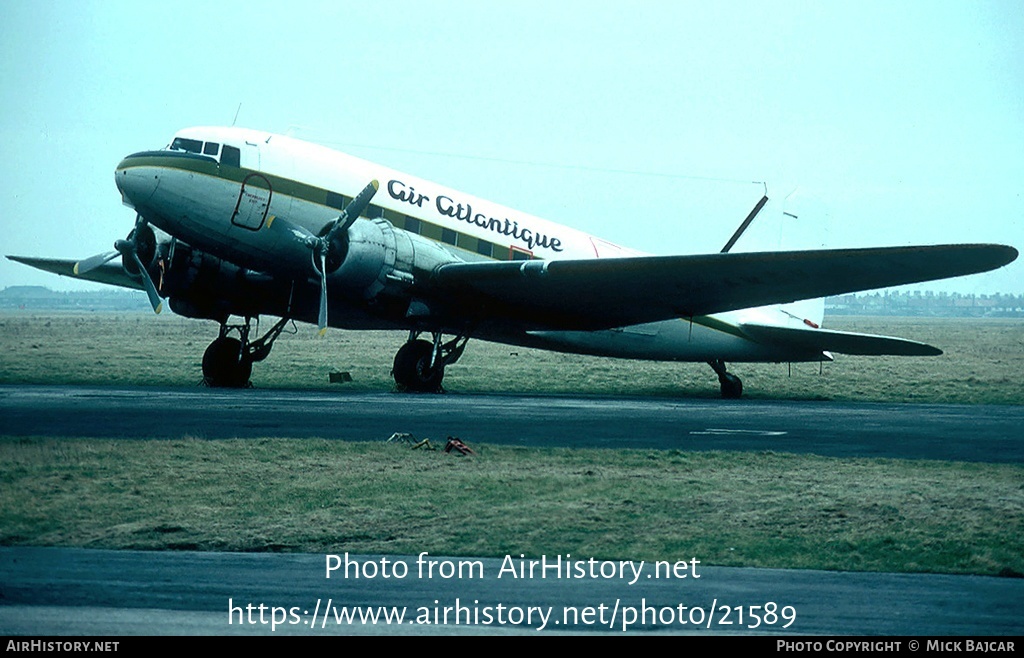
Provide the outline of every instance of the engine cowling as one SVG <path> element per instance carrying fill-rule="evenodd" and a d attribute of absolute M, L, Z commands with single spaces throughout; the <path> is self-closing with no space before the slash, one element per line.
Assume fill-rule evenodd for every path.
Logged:
<path fill-rule="evenodd" d="M 442 264 L 458 261 L 455 257 L 437 244 L 419 235 L 396 229 L 389 221 L 378 219 L 357 219 L 348 230 L 347 243 L 343 256 L 333 269 L 328 261 L 328 283 L 331 288 L 344 290 L 368 300 L 383 295 L 401 295 L 416 279 L 428 274 Z"/>
<path fill-rule="evenodd" d="M 155 266 L 158 249 L 167 243 L 159 243 L 154 230 L 149 224 L 140 224 L 127 235 L 126 240 L 134 242 L 136 252 L 141 262 L 151 271 L 154 264 Z M 129 253 L 122 253 L 122 268 L 133 276 L 138 276 L 140 272 L 138 266 Z"/>
<path fill-rule="evenodd" d="M 170 306 L 174 312 L 187 317 L 225 321 L 229 315 L 257 316 L 266 314 L 282 317 L 290 315 L 289 300 L 290 284 L 286 281 L 249 271 L 176 240 L 172 240 L 158 252 L 157 261 L 160 272 L 160 289 L 162 294 L 170 297 Z"/>
<path fill-rule="evenodd" d="M 195 248 L 183 242 L 173 239 L 158 245 L 150 270 L 174 312 L 189 317 L 225 321 L 229 315 L 255 316 L 270 315 L 315 322 L 319 284 L 314 259 L 306 247 L 302 252 L 284 250 L 285 257 L 279 272 L 254 272 Z M 377 307 L 376 315 L 400 321 L 408 306 L 409 289 L 415 281 L 428 275 L 440 265 L 459 260 L 441 246 L 421 236 L 397 229 L 387 220 L 359 218 L 349 227 L 345 239 L 345 248 L 336 252 L 339 256 L 335 262 L 328 260 L 328 288 L 332 297 L 339 295 Z M 301 275 L 294 259 L 301 257 L 306 264 Z"/>

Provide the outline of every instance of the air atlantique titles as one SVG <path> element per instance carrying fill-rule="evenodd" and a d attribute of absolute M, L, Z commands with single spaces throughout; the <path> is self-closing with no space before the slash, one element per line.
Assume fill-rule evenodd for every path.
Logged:
<path fill-rule="evenodd" d="M 561 240 L 519 226 L 517 221 L 506 218 L 502 220 L 479 213 L 474 214 L 470 203 L 459 203 L 447 196 L 439 195 L 434 201 L 435 208 L 441 215 L 457 219 L 520 241 L 531 251 L 537 248 L 546 248 L 556 252 L 563 251 Z M 431 201 L 429 196 L 416 192 L 415 188 L 406 185 L 400 181 L 393 179 L 388 182 L 387 189 L 392 198 L 420 208 Z"/>

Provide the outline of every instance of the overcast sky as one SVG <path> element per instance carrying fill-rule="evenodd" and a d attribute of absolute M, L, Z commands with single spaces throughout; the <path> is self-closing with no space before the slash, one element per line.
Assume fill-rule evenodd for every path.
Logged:
<path fill-rule="evenodd" d="M 0 4 L 0 135 L 3 141 L 0 234 L 3 253 L 79 259 L 105 250 L 132 228 L 133 212 L 122 206 L 112 178 L 115 165 L 127 153 L 164 146 L 181 126 L 231 124 L 240 105 L 238 125 L 307 138 L 648 252 L 662 254 L 717 251 L 761 195 L 765 181 L 774 207 L 747 240 L 746 249 L 811 246 L 824 237 L 832 248 L 984 241 L 1024 246 L 1024 3 L 1018 2 L 641 2 L 259 2 L 52 2 L 8 0 Z M 1001 271 L 923 288 L 969 293 L 1024 292 L 1024 265 L 1019 261 Z M 94 287 L 2 260 L 0 286 L 32 284 L 63 290 Z M 785 227 L 776 223 L 782 199 L 798 188 L 790 203 L 801 219 Z"/>

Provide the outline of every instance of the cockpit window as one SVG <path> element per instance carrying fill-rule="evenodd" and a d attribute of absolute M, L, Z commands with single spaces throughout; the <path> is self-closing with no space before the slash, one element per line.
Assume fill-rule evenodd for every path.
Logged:
<path fill-rule="evenodd" d="M 172 142 L 170 148 L 172 150 L 181 150 L 196 153 L 202 153 L 203 149 L 203 141 L 185 138 L 176 137 Z"/>
<path fill-rule="evenodd" d="M 228 145 L 224 145 L 223 151 L 221 159 L 221 164 L 224 165 L 236 167 L 240 167 L 240 149 Z"/>
<path fill-rule="evenodd" d="M 216 142 L 208 142 L 176 136 L 168 147 L 169 150 L 181 151 L 219 158 L 221 164 L 240 168 L 240 149 L 226 144 L 222 145 Z"/>

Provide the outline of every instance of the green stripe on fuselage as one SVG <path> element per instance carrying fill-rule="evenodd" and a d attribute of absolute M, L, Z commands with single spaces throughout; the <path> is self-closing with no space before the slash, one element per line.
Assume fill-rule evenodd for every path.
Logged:
<path fill-rule="evenodd" d="M 117 167 L 118 171 L 134 167 L 156 167 L 174 169 L 202 174 L 241 184 L 251 174 L 261 175 L 250 179 L 245 184 L 264 189 L 268 189 L 263 180 L 269 181 L 272 192 L 283 194 L 328 207 L 333 207 L 327 201 L 330 191 L 265 172 L 221 164 L 209 157 L 193 154 L 182 155 L 159 152 L 146 152 L 125 157 Z M 346 204 L 352 201 L 352 197 L 338 194 Z"/>
<path fill-rule="evenodd" d="M 326 207 L 341 210 L 337 205 L 328 203 L 329 195 L 335 203 L 339 197 L 344 206 L 351 202 L 352 197 L 264 172 L 220 164 L 210 157 L 190 153 L 154 151 L 131 155 L 123 159 L 117 167 L 118 171 L 133 167 L 160 167 L 192 172 L 234 182 L 240 185 L 249 175 L 259 173 L 245 183 L 265 189 L 264 178 L 270 182 L 273 193 L 283 194 Z M 362 216 L 383 217 L 397 228 L 421 235 L 426 238 L 482 256 L 478 248 L 482 239 L 422 219 L 378 206 L 370 205 Z M 692 318 L 681 318 L 686 321 L 741 338 L 749 339 L 738 326 L 710 316 L 697 316 Z M 512 249 L 507 246 L 495 244 L 498 252 L 505 252 L 505 256 L 492 254 L 490 260 L 512 260 Z M 444 228 L 456 237 L 454 244 L 443 239 Z"/>
<path fill-rule="evenodd" d="M 281 194 L 340 211 L 351 202 L 353 197 L 264 172 L 221 164 L 208 156 L 174 151 L 148 151 L 126 156 L 117 167 L 117 171 L 138 167 L 157 167 L 191 172 L 222 179 L 239 184 L 267 189 L 264 179 L 269 182 L 271 191 L 275 194 Z M 508 245 L 493 245 L 498 248 L 488 256 L 481 254 L 479 248 L 482 239 L 425 220 L 376 205 L 369 205 L 361 216 L 371 218 L 382 217 L 397 228 L 417 234 L 440 243 L 495 260 L 513 260 L 512 248 Z M 455 238 L 450 242 L 443 239 L 444 229 L 448 229 Z M 247 180 L 251 174 L 260 174 Z"/>

